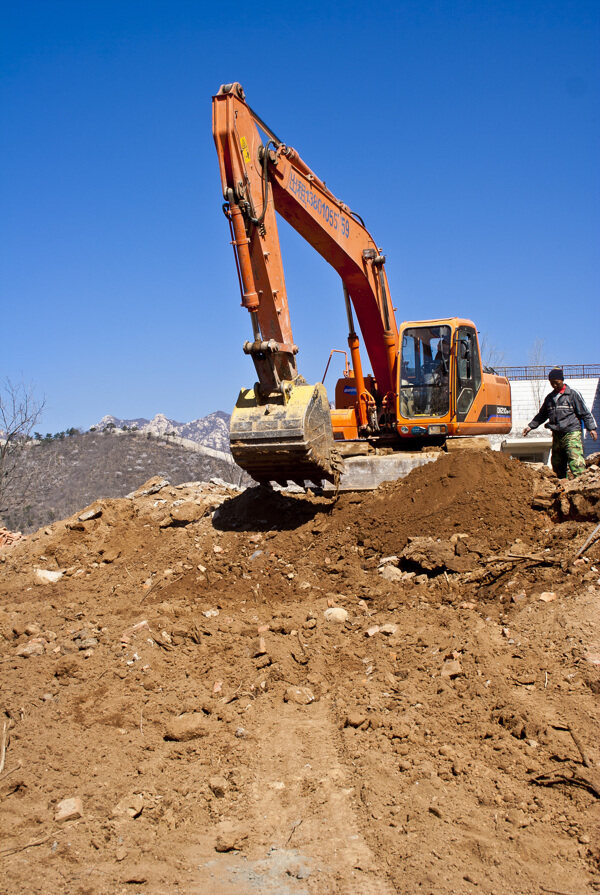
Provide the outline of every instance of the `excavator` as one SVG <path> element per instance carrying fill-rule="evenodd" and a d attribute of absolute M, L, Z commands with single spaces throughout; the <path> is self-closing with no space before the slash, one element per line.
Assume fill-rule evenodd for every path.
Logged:
<path fill-rule="evenodd" d="M 466 436 L 509 433 L 511 426 L 510 382 L 482 365 L 476 327 L 472 321 L 458 317 L 396 323 L 385 267 L 386 259 L 359 216 L 337 198 L 291 146 L 286 145 L 248 105 L 242 86 L 238 82 L 222 85 L 213 99 L 213 133 L 218 156 L 224 200 L 223 209 L 229 225 L 243 305 L 249 311 L 253 337 L 242 348 L 253 360 L 257 378 L 253 387 L 241 389 L 230 423 L 230 446 L 235 461 L 259 483 L 338 484 L 346 482 L 349 489 L 374 487 L 383 480 L 398 478 L 419 464 L 435 458 L 430 449 L 443 448 L 449 440 Z M 348 322 L 347 352 L 344 373 L 336 385 L 332 406 L 323 383 L 310 384 L 299 374 L 277 228 L 276 211 L 340 274 Z M 364 374 L 357 324 L 370 362 L 371 372 Z"/>

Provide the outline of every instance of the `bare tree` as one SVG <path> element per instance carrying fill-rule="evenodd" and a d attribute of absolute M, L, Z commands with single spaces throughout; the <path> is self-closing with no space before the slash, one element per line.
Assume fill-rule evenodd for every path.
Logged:
<path fill-rule="evenodd" d="M 536 339 L 530 348 L 528 357 L 530 366 L 542 367 L 546 364 L 545 355 L 545 348 L 543 339 Z M 546 389 L 545 377 L 541 377 L 531 381 L 530 384 L 532 395 L 538 410 L 541 407 Z"/>
<path fill-rule="evenodd" d="M 544 339 L 538 338 L 533 343 L 529 350 L 528 355 L 529 364 L 532 366 L 541 366 L 545 364 L 545 348 Z"/>
<path fill-rule="evenodd" d="M 491 343 L 488 333 L 481 333 L 479 339 L 481 357 L 483 365 L 492 369 L 496 367 L 504 365 L 505 355 L 503 351 Z"/>
<path fill-rule="evenodd" d="M 3 510 L 3 497 L 9 484 L 14 485 L 19 476 L 19 456 L 31 440 L 31 434 L 40 417 L 46 401 L 36 399 L 31 388 L 22 383 L 13 383 L 9 378 L 0 383 L 0 514 Z"/>

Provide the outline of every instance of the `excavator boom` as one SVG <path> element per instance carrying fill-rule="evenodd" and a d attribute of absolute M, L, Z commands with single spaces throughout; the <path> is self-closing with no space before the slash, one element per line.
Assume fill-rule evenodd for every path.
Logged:
<path fill-rule="evenodd" d="M 230 436 L 232 451 L 237 462 L 258 480 L 335 479 L 339 468 L 325 389 L 304 389 L 296 365 L 297 348 L 293 342 L 275 210 L 339 272 L 346 294 L 352 303 L 380 391 L 392 401 L 395 390 L 398 333 L 384 268 L 385 260 L 364 225 L 343 202 L 337 199 L 291 147 L 285 146 L 249 107 L 240 84 L 224 85 L 213 99 L 213 132 L 219 159 L 226 213 L 229 218 L 244 305 L 251 314 L 253 337 L 243 348 L 254 360 L 258 381 L 254 389 L 243 389 L 233 414 Z M 375 402 L 361 381 L 358 409 L 363 428 L 368 427 L 368 412 Z"/>
<path fill-rule="evenodd" d="M 257 314 L 263 338 L 277 340 L 289 345 L 293 343 L 275 213 L 279 213 L 339 274 L 353 304 L 377 382 L 384 392 L 394 390 L 395 369 L 398 331 L 384 268 L 385 260 L 363 223 L 345 204 L 335 197 L 294 150 L 271 136 L 264 145 L 259 130 L 267 127 L 247 105 L 240 84 L 223 85 L 213 101 L 213 130 L 219 158 L 223 191 L 235 224 L 234 228 L 243 285 L 243 305 Z M 380 348 L 387 336 L 391 351 L 385 357 Z M 243 244 L 247 239 L 248 252 Z M 245 235 L 240 225 L 245 224 Z"/>

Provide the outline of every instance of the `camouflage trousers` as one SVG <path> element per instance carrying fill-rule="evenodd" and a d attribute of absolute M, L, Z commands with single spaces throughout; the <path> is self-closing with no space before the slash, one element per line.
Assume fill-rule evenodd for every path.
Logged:
<path fill-rule="evenodd" d="M 580 475 L 586 470 L 581 431 L 574 431 L 565 433 L 553 433 L 552 456 L 551 461 L 553 470 L 559 478 L 567 478 L 567 469 L 574 478 Z"/>

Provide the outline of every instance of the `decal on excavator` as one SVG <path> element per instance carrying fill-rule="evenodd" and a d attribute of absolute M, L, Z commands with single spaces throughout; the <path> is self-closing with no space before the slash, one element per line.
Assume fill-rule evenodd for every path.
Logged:
<path fill-rule="evenodd" d="M 288 190 L 296 196 L 305 206 L 313 208 L 333 230 L 339 230 L 344 237 L 348 238 L 350 230 L 349 220 L 342 215 L 336 212 L 315 193 L 300 180 L 293 171 L 291 171 L 288 186 Z"/>
<path fill-rule="evenodd" d="M 246 138 L 242 136 L 240 139 L 240 143 L 243 157 L 246 163 L 250 163 L 251 158 Z"/>
<path fill-rule="evenodd" d="M 511 407 L 491 404 L 487 404 L 482 407 L 478 418 L 478 422 L 489 422 L 492 420 L 502 420 L 511 418 Z"/>

